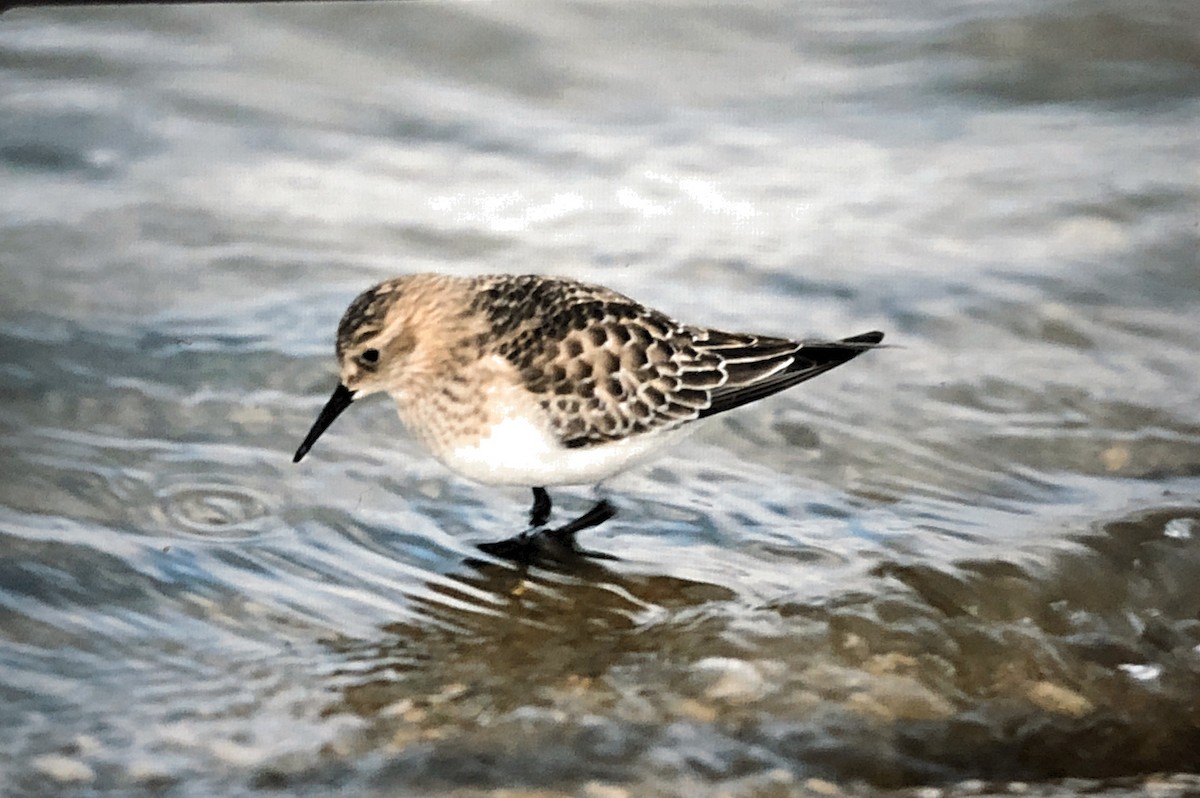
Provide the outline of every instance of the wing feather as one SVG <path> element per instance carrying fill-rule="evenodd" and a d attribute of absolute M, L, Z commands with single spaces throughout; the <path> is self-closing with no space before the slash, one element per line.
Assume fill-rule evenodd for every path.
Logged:
<path fill-rule="evenodd" d="M 784 367 L 756 375 L 748 371 L 734 372 L 727 384 L 713 391 L 710 405 L 699 413 L 700 418 L 717 414 L 766 397 L 817 376 L 844 363 L 879 344 L 883 338 L 883 332 L 874 331 L 833 342 L 796 343 Z M 773 350 L 763 360 L 773 365 L 778 364 L 778 354 Z M 743 368 L 749 364 L 744 360 L 738 367 Z"/>
<path fill-rule="evenodd" d="M 584 447 L 679 425 L 729 410 L 775 393 L 823 373 L 879 344 L 883 333 L 872 332 L 833 342 L 805 342 L 680 325 L 670 318 L 609 289 L 568 280 L 497 276 L 479 280 L 480 295 L 492 323 L 492 332 L 485 345 L 515 365 L 526 388 L 538 398 L 554 432 L 566 448 Z"/>

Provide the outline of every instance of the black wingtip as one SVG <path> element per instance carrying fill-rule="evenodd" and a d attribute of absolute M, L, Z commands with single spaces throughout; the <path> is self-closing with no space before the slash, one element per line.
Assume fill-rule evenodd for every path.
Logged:
<path fill-rule="evenodd" d="M 836 341 L 820 341 L 802 344 L 796 349 L 793 362 L 787 367 L 763 379 L 752 381 L 748 384 L 713 391 L 710 405 L 698 412 L 698 419 L 729 410 L 760 399 L 812 378 L 853 359 L 879 345 L 885 334 L 880 331 L 871 331 Z"/>
<path fill-rule="evenodd" d="M 884 333 L 881 331 L 871 331 L 843 339 L 840 343 L 855 344 L 866 344 L 873 345 L 878 344 L 884 339 Z"/>

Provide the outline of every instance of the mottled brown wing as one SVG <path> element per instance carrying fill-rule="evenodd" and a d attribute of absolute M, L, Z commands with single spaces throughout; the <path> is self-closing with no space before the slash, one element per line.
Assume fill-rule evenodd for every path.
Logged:
<path fill-rule="evenodd" d="M 538 396 L 562 445 L 576 449 L 692 420 L 709 401 L 709 391 L 723 383 L 718 357 L 698 352 L 677 322 L 607 288 L 566 280 L 547 280 L 543 278 L 495 276 L 481 279 L 479 308 L 488 314 L 493 333 L 487 345 L 515 365 L 527 389 Z"/>
<path fill-rule="evenodd" d="M 481 308 L 487 311 L 494 331 L 488 344 L 517 367 L 527 388 L 538 396 L 561 443 L 572 448 L 585 447 L 655 430 L 666 429 L 761 398 L 828 370 L 870 347 L 872 334 L 836 343 L 802 344 L 791 340 L 686 327 L 609 289 L 567 280 L 498 276 L 481 279 Z"/>

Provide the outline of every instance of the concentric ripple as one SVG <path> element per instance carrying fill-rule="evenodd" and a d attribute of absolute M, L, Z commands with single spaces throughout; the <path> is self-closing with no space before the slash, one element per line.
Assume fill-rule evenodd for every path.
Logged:
<path fill-rule="evenodd" d="M 211 540 L 239 540 L 257 537 L 265 531 L 264 519 L 272 513 L 268 500 L 244 487 L 206 483 L 183 483 L 169 486 L 159 491 L 155 516 L 168 532 L 175 532 Z"/>

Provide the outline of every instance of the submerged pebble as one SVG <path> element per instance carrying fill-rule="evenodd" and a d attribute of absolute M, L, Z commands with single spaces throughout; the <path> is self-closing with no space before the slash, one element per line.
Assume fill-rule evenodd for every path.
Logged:
<path fill-rule="evenodd" d="M 92 782 L 96 776 L 95 772 L 91 766 L 79 759 L 57 754 L 46 754 L 34 758 L 31 763 L 36 770 L 47 777 L 61 784 L 84 784 Z"/>

